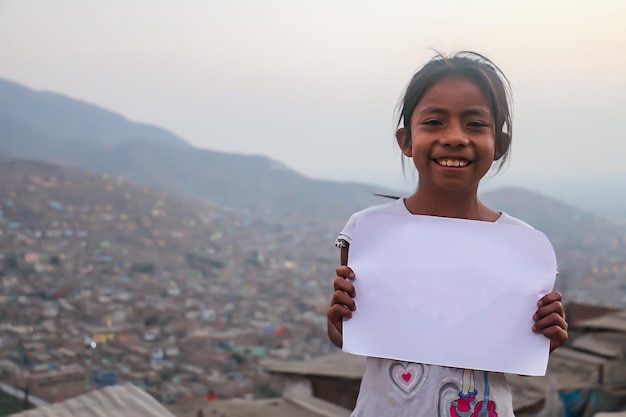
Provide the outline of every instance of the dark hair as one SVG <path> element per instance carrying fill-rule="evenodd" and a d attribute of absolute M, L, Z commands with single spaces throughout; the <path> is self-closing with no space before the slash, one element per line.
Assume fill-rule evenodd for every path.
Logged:
<path fill-rule="evenodd" d="M 510 83 L 505 75 L 491 60 L 480 54 L 470 51 L 462 51 L 449 56 L 445 56 L 439 53 L 415 73 L 406 88 L 403 98 L 397 108 L 397 127 L 403 125 L 406 130 L 406 141 L 405 146 L 410 146 L 411 136 L 411 118 L 415 108 L 425 93 L 439 81 L 445 77 L 457 75 L 465 77 L 476 84 L 484 93 L 493 114 L 495 123 L 495 131 L 496 153 L 495 157 L 498 161 L 498 171 L 502 166 L 508 157 L 512 135 L 512 118 L 511 114 L 512 100 Z"/>

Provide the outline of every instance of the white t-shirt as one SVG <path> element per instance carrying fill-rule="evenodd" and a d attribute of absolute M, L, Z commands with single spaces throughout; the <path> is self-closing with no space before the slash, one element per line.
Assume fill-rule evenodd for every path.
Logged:
<path fill-rule="evenodd" d="M 432 365 L 369 357 L 356 405 L 352 417 L 514 417 L 511 394 L 504 375 L 499 373 L 469 370 Z M 350 242 L 355 225 L 364 217 L 374 213 L 381 213 L 403 215 L 412 215 L 405 206 L 403 198 L 385 204 L 374 206 L 353 214 L 337 238 Z M 503 212 L 496 222 L 531 227 L 522 221 Z"/>

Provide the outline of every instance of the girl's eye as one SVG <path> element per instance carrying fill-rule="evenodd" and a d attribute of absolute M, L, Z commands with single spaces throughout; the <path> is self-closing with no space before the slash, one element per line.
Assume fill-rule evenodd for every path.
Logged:
<path fill-rule="evenodd" d="M 469 123 L 468 122 L 468 126 L 476 128 L 485 127 L 489 126 L 485 123 L 480 121 L 474 121 Z"/>

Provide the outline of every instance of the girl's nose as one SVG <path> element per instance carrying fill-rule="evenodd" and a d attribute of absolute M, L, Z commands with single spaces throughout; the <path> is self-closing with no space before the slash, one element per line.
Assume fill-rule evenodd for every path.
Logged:
<path fill-rule="evenodd" d="M 459 146 L 466 146 L 469 144 L 469 140 L 466 138 L 462 136 L 446 136 L 439 139 L 440 144 L 444 146 L 458 147 Z"/>
<path fill-rule="evenodd" d="M 468 137 L 464 134 L 463 130 L 456 127 L 451 127 L 445 130 L 442 135 L 439 139 L 439 143 L 443 146 L 449 146 L 453 147 L 462 146 L 466 146 L 470 143 Z"/>

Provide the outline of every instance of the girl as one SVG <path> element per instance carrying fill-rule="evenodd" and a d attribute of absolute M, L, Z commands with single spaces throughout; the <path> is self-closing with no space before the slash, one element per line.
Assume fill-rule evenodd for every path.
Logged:
<path fill-rule="evenodd" d="M 461 52 L 449 57 L 437 55 L 413 76 L 406 90 L 399 114 L 396 140 L 404 156 L 411 158 L 419 174 L 417 191 L 409 197 L 366 209 L 353 215 L 339 236 L 337 246 L 341 248 L 341 266 L 337 268 L 331 304 L 327 314 L 329 339 L 338 347 L 342 346 L 342 323 L 356 310 L 354 281 L 355 274 L 347 264 L 351 234 L 358 220 L 373 213 L 392 213 L 400 215 L 427 215 L 530 226 L 512 216 L 492 210 L 480 201 L 477 194 L 479 182 L 494 165 L 500 168 L 508 156 L 511 139 L 510 84 L 497 66 L 484 56 L 471 52 Z M 503 374 L 398 361 L 380 358 L 369 358 L 353 417 L 404 416 L 513 417 L 512 397 Z M 539 300 L 532 330 L 550 339 L 550 350 L 554 349 L 567 341 L 567 325 L 559 292 L 552 292 Z"/>

